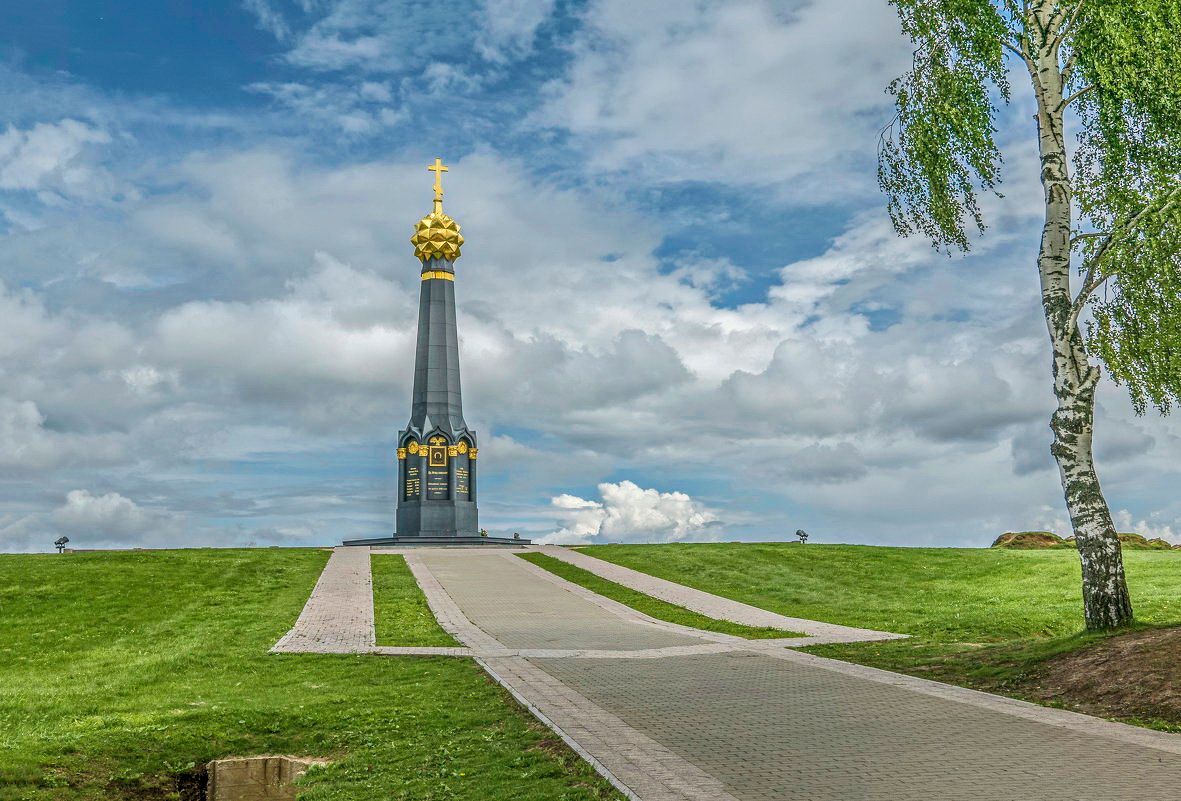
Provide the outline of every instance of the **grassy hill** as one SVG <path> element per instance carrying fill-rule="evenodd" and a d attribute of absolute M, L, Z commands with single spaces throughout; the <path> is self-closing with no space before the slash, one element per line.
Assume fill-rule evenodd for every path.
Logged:
<path fill-rule="evenodd" d="M 1007 532 L 999 536 L 990 547 L 1023 550 L 1058 548 L 1075 550 L 1074 537 L 1063 538 L 1049 531 L 1025 531 L 1021 532 Z M 1181 549 L 1181 546 L 1173 546 L 1168 542 L 1160 538 L 1148 539 L 1139 533 L 1117 533 L 1123 550 L 1168 550 Z"/>
<path fill-rule="evenodd" d="M 515 704 L 468 659 L 267 654 L 267 650 L 294 622 L 329 554 L 315 550 L 198 550 L 0 556 L 0 801 L 178 798 L 178 780 L 209 759 L 230 755 L 284 753 L 335 758 L 335 765 L 313 775 L 308 801 L 395 799 L 512 799 L 585 801 L 619 797 L 593 771 Z M 387 590 L 410 579 L 406 571 L 384 570 L 379 578 Z M 386 605 L 384 625 L 393 625 L 399 603 Z M 429 638 L 438 636 L 420 619 L 414 624 Z M 401 592 L 411 609 L 419 602 L 408 592 Z"/>
<path fill-rule="evenodd" d="M 1080 571 L 1077 554 L 1071 550 L 939 549 L 807 544 L 702 543 L 698 544 L 592 546 L 578 549 L 595 557 L 787 615 L 909 634 L 909 641 L 813 647 L 814 653 L 1038 700 L 1039 672 L 1057 659 L 1097 644 L 1105 635 L 1082 634 Z M 1181 625 L 1181 551 L 1134 550 L 1124 553 L 1129 585 L 1139 625 L 1145 628 Z M 1179 728 L 1181 707 L 1164 709 L 1148 724 L 1165 728 Z"/>

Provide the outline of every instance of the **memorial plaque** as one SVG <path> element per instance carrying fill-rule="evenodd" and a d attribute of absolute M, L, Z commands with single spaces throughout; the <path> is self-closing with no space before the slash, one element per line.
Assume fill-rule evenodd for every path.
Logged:
<path fill-rule="evenodd" d="M 455 459 L 456 487 L 456 500 L 470 500 L 470 472 L 469 468 L 470 462 L 466 455 L 461 455 Z"/>
<path fill-rule="evenodd" d="M 428 463 L 426 480 L 427 500 L 448 500 L 450 496 L 450 479 L 448 467 L 448 450 L 446 445 L 431 445 L 428 454 Z"/>
<path fill-rule="evenodd" d="M 405 469 L 404 492 L 403 496 L 405 500 L 415 500 L 419 499 L 421 490 L 421 482 L 420 469 L 417 457 L 407 461 Z"/>

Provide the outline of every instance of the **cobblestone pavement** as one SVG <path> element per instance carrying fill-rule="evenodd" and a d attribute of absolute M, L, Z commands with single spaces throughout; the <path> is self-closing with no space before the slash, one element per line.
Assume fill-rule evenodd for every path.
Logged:
<path fill-rule="evenodd" d="M 1181 747 L 1178 737 L 778 648 L 774 652 L 751 640 L 745 649 L 647 659 L 624 658 L 516 657 L 482 659 L 489 671 L 636 797 L 649 801 L 684 799 L 895 801 L 1008 801 L 1163 801 L 1181 798 Z M 508 553 L 423 551 L 420 560 L 464 617 L 493 640 L 555 648 L 615 644 L 616 649 L 653 648 L 652 634 L 636 632 L 642 621 L 623 612 L 604 618 L 606 609 Z M 794 630 L 822 632 L 789 619 Z M 697 610 L 709 614 L 708 593 Z"/>
<path fill-rule="evenodd" d="M 1165 734 L 798 652 L 782 646 L 800 639 L 748 641 L 659 622 L 561 579 L 502 550 L 419 549 L 402 552 L 441 624 L 466 647 L 447 649 L 410 649 L 373 646 L 367 548 L 337 549 L 295 628 L 281 642 L 285 650 L 344 650 L 390 653 L 440 652 L 474 656 L 487 671 L 630 798 L 645 801 L 826 801 L 958 801 L 1124 801 L 1164 801 L 1181 797 L 1181 736 Z M 827 632 L 787 619 L 791 629 L 821 636 L 849 636 L 849 632 Z M 707 615 L 715 596 L 686 594 Z M 765 620 L 739 609 L 740 623 Z"/>
<path fill-rule="evenodd" d="M 775 628 L 802 633 L 812 638 L 808 644 L 823 644 L 898 639 L 906 635 L 844 626 L 785 616 L 659 578 L 569 549 L 555 546 L 538 546 L 531 549 L 581 568 L 614 582 L 681 607 L 687 608 L 711 618 L 725 620 L 749 626 Z"/>
<path fill-rule="evenodd" d="M 576 595 L 555 584 L 532 572 L 530 564 L 505 551 L 491 554 L 476 550 L 449 550 L 425 552 L 420 559 L 469 621 L 504 647 L 535 649 L 637 650 L 701 644 L 701 640 L 688 634 L 644 623 L 639 617 L 626 622 L 617 614 Z"/>
<path fill-rule="evenodd" d="M 277 653 L 368 653 L 406 656 L 635 658 L 648 659 L 679 655 L 718 653 L 751 645 L 736 637 L 710 633 L 658 621 L 561 579 L 513 556 L 501 563 L 491 563 L 501 574 L 522 571 L 542 579 L 541 590 L 550 582 L 561 586 L 556 607 L 546 601 L 551 596 L 537 593 L 531 610 L 522 598 L 519 613 L 549 620 L 549 626 L 529 625 L 517 635 L 501 626 L 498 640 L 473 623 L 442 588 L 434 574 L 422 565 L 422 549 L 400 550 L 442 627 L 466 646 L 459 647 L 383 646 L 375 643 L 372 585 L 367 547 L 336 548 L 294 627 L 270 650 Z M 587 602 L 601 610 L 595 624 L 574 632 L 561 607 L 561 602 L 576 605 Z M 444 564 L 463 558 L 464 551 L 437 549 L 435 567 L 445 574 Z M 618 627 L 619 617 L 637 624 L 629 641 L 610 635 L 612 625 Z M 756 647 L 775 648 L 804 642 L 797 638 L 760 641 Z M 496 605 L 487 608 L 480 624 L 496 629 Z M 478 592 L 467 598 L 474 611 L 481 601 Z M 488 558 L 494 554 L 477 552 L 468 558 Z"/>
<path fill-rule="evenodd" d="M 369 650 L 375 642 L 374 618 L 369 548 L 335 548 L 295 625 L 271 650 L 277 652 L 351 653 Z"/>
<path fill-rule="evenodd" d="M 649 661 L 551 659 L 531 661 L 559 681 L 717 779 L 738 799 L 873 799 L 877 801 L 975 799 L 1002 800 L 1165 799 L 1181 797 L 1181 757 L 1014 717 L 1000 712 L 775 659 L 763 654 L 735 652 Z"/>

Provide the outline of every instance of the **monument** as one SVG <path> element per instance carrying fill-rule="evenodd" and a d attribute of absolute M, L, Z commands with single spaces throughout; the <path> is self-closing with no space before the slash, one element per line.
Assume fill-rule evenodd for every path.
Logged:
<path fill-rule="evenodd" d="M 434 210 L 419 221 L 410 240 L 421 265 L 421 282 L 417 340 L 410 420 L 397 437 L 397 493 L 396 532 L 390 537 L 345 541 L 346 545 L 524 545 L 528 540 L 481 536 L 478 524 L 477 499 L 478 451 L 476 434 L 465 423 L 462 407 L 458 339 L 455 306 L 455 266 L 464 243 L 458 223 L 443 212 L 442 174 L 450 169 L 438 158 L 426 168 L 434 173 Z"/>

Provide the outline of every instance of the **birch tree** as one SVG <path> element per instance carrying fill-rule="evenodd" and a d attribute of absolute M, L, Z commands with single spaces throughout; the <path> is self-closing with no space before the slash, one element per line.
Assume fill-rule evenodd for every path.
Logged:
<path fill-rule="evenodd" d="M 1096 388 L 1103 372 L 1127 389 L 1138 415 L 1151 406 L 1164 415 L 1181 397 L 1181 0 L 890 0 L 915 48 L 911 69 L 889 85 L 898 113 L 879 143 L 879 179 L 895 229 L 902 235 L 922 234 L 947 253 L 969 250 L 970 237 L 986 230 L 977 194 L 998 190 L 1003 156 L 998 148 L 996 121 L 1001 105 L 1010 102 L 1014 84 L 1025 87 L 1025 75 L 1037 111 L 1029 135 L 1036 136 L 1044 197 L 1044 223 L 1036 265 L 1052 357 L 1052 385 L 1057 404 L 1051 418 L 1053 447 L 1081 562 L 1084 617 L 1089 630 L 1128 624 L 1133 619 L 1119 541 L 1096 471 L 1092 450 Z"/>

